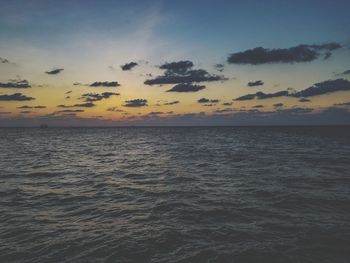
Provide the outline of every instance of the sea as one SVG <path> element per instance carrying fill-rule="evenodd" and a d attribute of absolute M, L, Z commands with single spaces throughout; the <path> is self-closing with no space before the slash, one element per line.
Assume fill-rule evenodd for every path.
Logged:
<path fill-rule="evenodd" d="M 297 263 L 312 262 L 350 263 L 350 126 L 304 126 L 262 127 L 171 127 L 45 128 L 0 128 L 0 262 L 180 262 L 240 262 Z"/>

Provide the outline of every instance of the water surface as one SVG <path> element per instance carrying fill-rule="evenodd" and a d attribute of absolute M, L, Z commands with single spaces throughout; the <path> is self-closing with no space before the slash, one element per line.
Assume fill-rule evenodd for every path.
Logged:
<path fill-rule="evenodd" d="M 0 128 L 0 262 L 332 262 L 350 262 L 350 127 L 222 127 L 170 128 Z"/>

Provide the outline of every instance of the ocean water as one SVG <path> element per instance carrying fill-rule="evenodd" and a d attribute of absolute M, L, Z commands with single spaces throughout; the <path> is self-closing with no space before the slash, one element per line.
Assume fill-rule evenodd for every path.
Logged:
<path fill-rule="evenodd" d="M 350 127 L 216 127 L 136 128 L 0 128 L 0 262 L 227 262 L 315 262 L 350 263 Z"/>

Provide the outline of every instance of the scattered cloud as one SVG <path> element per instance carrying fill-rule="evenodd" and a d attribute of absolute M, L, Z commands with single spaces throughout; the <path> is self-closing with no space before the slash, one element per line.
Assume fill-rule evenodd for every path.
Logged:
<path fill-rule="evenodd" d="M 264 85 L 264 82 L 262 80 L 258 80 L 256 81 L 248 82 L 247 86 L 251 87 L 260 86 Z"/>
<path fill-rule="evenodd" d="M 335 106 L 350 106 L 350 102 L 347 102 L 343 103 L 339 103 L 333 105 Z"/>
<path fill-rule="evenodd" d="M 134 62 L 129 62 L 131 63 L 127 63 L 121 66 L 121 69 L 124 71 L 129 71 L 135 67 L 136 66 L 138 66 L 138 63 Z"/>
<path fill-rule="evenodd" d="M 220 72 L 223 72 L 224 68 L 224 65 L 222 64 L 216 64 L 215 67 L 216 70 Z"/>
<path fill-rule="evenodd" d="M 282 107 L 285 105 L 282 103 L 277 103 L 272 105 L 277 108 Z"/>
<path fill-rule="evenodd" d="M 171 102 L 166 102 L 162 105 L 173 105 L 181 103 L 178 101 L 169 101 Z"/>
<path fill-rule="evenodd" d="M 202 104 L 205 103 L 217 103 L 220 101 L 217 99 L 212 99 L 202 98 L 197 101 L 197 102 Z"/>
<path fill-rule="evenodd" d="M 109 108 L 105 111 L 114 112 L 126 112 L 124 110 L 120 109 L 117 107 L 111 107 Z"/>
<path fill-rule="evenodd" d="M 314 96 L 321 95 L 338 91 L 349 91 L 350 89 L 350 81 L 349 81 L 345 79 L 337 79 L 335 80 L 329 80 L 314 84 L 314 85 L 308 88 L 298 92 L 293 95 L 296 97 L 309 97 Z"/>
<path fill-rule="evenodd" d="M 200 69 L 192 69 L 194 63 L 190 61 L 178 61 L 180 62 L 165 63 L 158 68 L 165 70 L 164 75 L 158 76 L 153 79 L 148 79 L 143 83 L 147 85 L 176 84 L 182 84 L 186 83 L 186 84 L 194 82 L 204 82 L 226 80 L 223 76 L 209 74 L 206 70 Z"/>
<path fill-rule="evenodd" d="M 67 108 L 82 107 L 89 108 L 97 106 L 95 104 L 91 102 L 87 102 L 87 103 L 78 104 L 70 105 L 61 105 L 63 104 L 56 106 L 59 108 Z"/>
<path fill-rule="evenodd" d="M 54 112 L 56 113 L 80 113 L 85 111 L 83 110 L 63 110 L 59 111 Z"/>
<path fill-rule="evenodd" d="M 344 72 L 336 74 L 338 76 L 345 75 L 349 75 L 350 74 L 350 70 L 345 70 Z"/>
<path fill-rule="evenodd" d="M 259 47 L 241 52 L 234 53 L 229 56 L 227 60 L 229 64 L 246 64 L 257 65 L 269 63 L 288 63 L 309 62 L 315 60 L 323 54 L 325 59 L 329 58 L 331 55 L 331 51 L 338 49 L 342 47 L 339 43 L 326 43 L 328 44 L 316 45 L 308 45 L 304 44 L 293 47 L 287 48 L 280 48 L 270 49 Z"/>
<path fill-rule="evenodd" d="M 239 97 L 234 100 L 238 101 L 243 101 L 257 99 L 267 99 L 272 98 L 285 96 L 289 96 L 289 92 L 287 91 L 278 91 L 280 92 L 272 93 L 267 93 L 267 94 L 263 92 L 257 92 L 254 94 L 249 94 Z"/>
<path fill-rule="evenodd" d="M 124 107 L 139 107 L 148 106 L 147 103 L 148 101 L 145 99 L 132 99 L 134 100 L 129 100 L 125 101 Z"/>
<path fill-rule="evenodd" d="M 117 96 L 121 95 L 119 93 L 109 92 L 104 92 L 100 94 L 96 93 L 90 93 L 82 94 L 80 98 L 86 102 L 91 102 L 100 101 L 104 99 L 107 99 L 113 96 Z"/>
<path fill-rule="evenodd" d="M 27 80 L 14 80 L 10 81 L 6 83 L 1 83 L 0 81 L 0 88 L 30 88 L 31 86 L 28 82 Z"/>
<path fill-rule="evenodd" d="M 109 82 L 108 81 L 100 82 L 97 81 L 89 85 L 91 87 L 116 87 L 121 86 L 117 81 L 113 81 Z M 77 84 L 77 85 L 81 85 L 79 84 L 81 83 Z"/>
<path fill-rule="evenodd" d="M 25 95 L 24 95 L 21 93 L 15 93 L 10 95 L 4 94 L 6 95 L 0 95 L 0 101 L 28 101 L 35 100 L 35 98 L 29 97 Z"/>
<path fill-rule="evenodd" d="M 306 102 L 305 98 L 315 96 L 322 95 L 339 91 L 350 91 L 350 81 L 343 79 L 337 79 L 335 80 L 329 80 L 314 84 L 314 85 L 298 92 L 281 91 L 274 93 L 267 94 L 262 92 L 258 92 L 254 94 L 249 94 L 236 98 L 236 100 L 240 101 L 258 99 L 266 99 L 278 97 L 292 97 L 301 98 L 302 102 Z"/>
<path fill-rule="evenodd" d="M 19 109 L 43 109 L 48 107 L 45 106 L 39 106 L 41 105 L 37 106 L 31 106 L 26 105 L 17 107 Z"/>
<path fill-rule="evenodd" d="M 206 88 L 206 86 L 202 85 L 196 85 L 188 83 L 181 83 L 176 85 L 172 88 L 166 91 L 169 92 L 196 92 L 202 90 Z"/>
<path fill-rule="evenodd" d="M 305 98 L 301 98 L 300 100 L 299 98 L 299 102 L 309 102 L 312 100 Z"/>
<path fill-rule="evenodd" d="M 0 57 L 0 63 L 5 64 L 7 64 L 11 62 L 7 59 Z"/>
<path fill-rule="evenodd" d="M 51 75 L 56 75 L 62 72 L 64 69 L 60 68 L 56 69 L 53 69 L 49 71 L 47 71 L 44 73 Z"/>

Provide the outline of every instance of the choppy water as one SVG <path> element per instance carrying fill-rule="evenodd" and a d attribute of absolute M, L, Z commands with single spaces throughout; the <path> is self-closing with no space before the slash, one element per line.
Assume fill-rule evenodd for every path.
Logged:
<path fill-rule="evenodd" d="M 332 262 L 350 262 L 350 127 L 251 127 L 201 128 L 98 128 L 0 129 L 0 262 Z"/>

